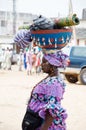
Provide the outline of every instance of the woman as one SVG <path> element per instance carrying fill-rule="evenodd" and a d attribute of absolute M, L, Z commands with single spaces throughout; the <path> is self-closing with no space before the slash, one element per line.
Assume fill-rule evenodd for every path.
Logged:
<path fill-rule="evenodd" d="M 32 54 L 28 48 L 28 50 L 26 54 L 26 58 L 27 68 L 27 75 L 31 75 L 32 73 Z"/>
<path fill-rule="evenodd" d="M 51 54 L 44 54 L 41 66 L 42 66 L 42 68 L 43 72 L 48 74 L 48 76 L 36 85 L 33 90 L 31 94 L 31 98 L 28 104 L 27 108 L 29 109 L 29 108 L 35 112 L 37 112 L 42 119 L 44 119 L 44 120 L 40 128 L 35 129 L 37 130 L 66 130 L 66 127 L 65 120 L 67 116 L 66 111 L 62 108 L 61 103 L 62 98 L 63 100 L 63 95 L 65 91 L 65 83 L 64 83 L 59 75 L 57 67 L 65 67 L 66 65 L 66 61 L 67 55 L 61 53 L 63 52 L 59 51 L 59 52 Z"/>

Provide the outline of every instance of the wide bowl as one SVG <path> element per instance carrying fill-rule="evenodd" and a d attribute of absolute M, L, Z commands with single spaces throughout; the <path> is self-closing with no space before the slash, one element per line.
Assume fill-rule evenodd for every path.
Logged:
<path fill-rule="evenodd" d="M 44 49 L 61 49 L 67 45 L 70 41 L 72 34 L 72 29 L 68 28 L 69 29 L 64 28 L 66 29 L 58 29 L 44 30 L 40 30 L 32 31 L 31 34 L 33 41 L 34 45 L 36 45 Z"/>

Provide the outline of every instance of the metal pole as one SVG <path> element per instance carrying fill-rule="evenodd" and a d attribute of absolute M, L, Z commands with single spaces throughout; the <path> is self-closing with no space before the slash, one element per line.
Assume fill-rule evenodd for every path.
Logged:
<path fill-rule="evenodd" d="M 16 18 L 17 20 L 16 13 L 16 0 L 13 0 L 13 35 L 17 34 L 16 33 Z M 16 50 L 16 46 L 17 45 L 13 44 L 13 50 Z"/>
<path fill-rule="evenodd" d="M 13 0 L 13 36 L 16 32 L 16 0 Z"/>

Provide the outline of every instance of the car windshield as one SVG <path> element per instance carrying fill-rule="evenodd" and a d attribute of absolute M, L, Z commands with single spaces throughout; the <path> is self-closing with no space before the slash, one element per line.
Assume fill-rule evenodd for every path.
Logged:
<path fill-rule="evenodd" d="M 86 47 L 75 47 L 77 48 L 73 48 L 72 55 L 75 56 L 82 57 L 86 57 Z M 82 50 L 83 50 L 83 51 L 82 52 Z"/>

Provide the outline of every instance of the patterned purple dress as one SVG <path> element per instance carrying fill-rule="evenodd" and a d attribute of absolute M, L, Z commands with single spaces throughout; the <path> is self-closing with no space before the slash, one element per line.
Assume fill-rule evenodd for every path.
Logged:
<path fill-rule="evenodd" d="M 41 118 L 45 119 L 45 116 L 47 109 L 53 118 L 54 116 L 54 119 L 51 126 L 47 129 L 50 130 L 66 130 L 66 127 L 65 120 L 67 117 L 66 111 L 65 110 L 61 105 L 61 100 L 63 99 L 63 95 L 65 91 L 65 84 L 61 78 L 62 77 L 58 77 L 54 76 L 55 77 L 49 77 L 43 80 L 38 84 L 37 85 L 34 89 L 30 103 L 28 104 L 28 108 L 29 107 L 36 112 L 38 112 L 40 117 L 43 117 Z M 40 128 L 39 128 L 35 130 L 40 130 Z"/>

